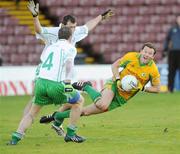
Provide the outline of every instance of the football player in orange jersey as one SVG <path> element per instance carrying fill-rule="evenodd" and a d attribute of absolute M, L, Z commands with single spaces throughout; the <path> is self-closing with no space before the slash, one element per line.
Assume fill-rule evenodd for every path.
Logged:
<path fill-rule="evenodd" d="M 152 93 L 156 93 L 160 92 L 160 75 L 158 71 L 158 69 L 154 61 L 153 61 L 156 51 L 155 46 L 151 43 L 149 42 L 144 44 L 140 52 L 130 52 L 126 54 L 121 58 L 120 58 L 112 64 L 112 69 L 113 75 L 112 79 L 108 80 L 105 85 L 103 90 L 100 92 L 96 91 L 89 83 L 90 82 L 77 82 L 73 84 L 73 87 L 79 90 L 82 90 L 87 92 L 92 99 L 94 103 L 91 104 L 82 108 L 82 116 L 88 116 L 93 114 L 97 114 L 112 110 L 123 105 L 138 92 L 141 91 Z M 138 83 L 137 87 L 133 87 L 132 91 L 129 92 L 122 90 L 121 85 L 121 79 L 127 75 L 131 75 L 135 76 L 138 80 L 139 83 Z M 40 122 L 43 123 L 47 123 L 53 120 L 58 122 L 62 121 L 63 123 L 64 118 L 65 118 L 69 117 L 69 113 L 67 110 L 65 116 L 64 114 L 63 117 L 61 112 L 55 112 L 50 119 L 49 116 L 45 116 L 41 118 Z M 151 86 L 149 87 L 145 87 L 145 86 L 149 81 L 151 82 Z M 123 71 L 119 72 L 119 67 L 123 67 Z"/>
<path fill-rule="evenodd" d="M 78 84 L 76 84 L 78 89 L 79 88 L 83 87 L 83 90 L 87 92 L 91 97 L 94 101 L 94 103 L 89 105 L 89 106 L 83 108 L 83 112 L 82 114 L 87 116 L 88 115 L 100 113 L 114 109 L 124 104 L 138 92 L 143 91 L 151 93 L 156 93 L 160 92 L 160 75 L 158 71 L 158 69 L 154 61 L 153 61 L 156 51 L 156 50 L 153 44 L 148 42 L 144 44 L 140 52 L 130 52 L 126 54 L 121 58 L 114 62 L 112 65 L 113 78 L 112 79 L 107 81 L 104 88 L 101 93 L 98 92 L 94 90 L 91 86 L 87 85 L 78 87 Z M 126 75 L 133 75 L 138 79 L 139 83 L 137 87 L 134 87 L 132 91 L 128 92 L 124 91 L 120 88 L 121 84 L 121 79 Z M 145 86 L 149 81 L 151 82 L 151 86 L 149 87 L 145 87 Z M 119 71 L 119 67 L 123 67 L 124 68 L 120 73 Z"/>

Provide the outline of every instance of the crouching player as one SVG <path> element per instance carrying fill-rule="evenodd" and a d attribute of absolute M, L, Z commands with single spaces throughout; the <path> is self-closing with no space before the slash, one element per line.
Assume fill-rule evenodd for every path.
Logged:
<path fill-rule="evenodd" d="M 12 138 L 8 144 L 11 145 L 15 145 L 21 140 L 24 135 L 26 130 L 30 127 L 35 117 L 39 112 L 41 108 L 45 105 L 52 104 L 62 104 L 66 103 L 70 111 L 70 117 L 69 124 L 67 128 L 67 133 L 64 138 L 65 141 L 68 142 L 70 141 L 79 143 L 85 141 L 85 138 L 78 136 L 75 132 L 77 128 L 76 124 L 80 116 L 83 104 L 83 99 L 80 95 L 78 91 L 73 88 L 68 79 L 68 73 L 70 71 L 73 58 L 71 54 L 72 50 L 76 50 L 76 48 L 70 44 L 72 33 L 71 29 L 67 27 L 64 27 L 59 30 L 58 37 L 59 35 L 59 41 L 49 46 L 46 50 L 45 55 L 45 59 L 42 63 L 40 70 L 39 77 L 35 83 L 35 96 L 34 101 L 29 111 L 22 119 L 16 132 L 12 133 Z M 62 81 L 65 77 L 67 80 Z M 63 114 L 65 113 L 60 113 Z"/>

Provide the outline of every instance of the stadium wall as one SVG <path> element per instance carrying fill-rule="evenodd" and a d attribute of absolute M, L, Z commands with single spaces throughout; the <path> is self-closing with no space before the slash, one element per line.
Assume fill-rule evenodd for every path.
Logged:
<path fill-rule="evenodd" d="M 0 96 L 4 96 L 23 95 L 31 95 L 33 90 L 36 66 L 25 66 L 17 67 L 19 66 L 15 66 L 13 67 L 0 67 Z M 75 67 L 74 74 L 74 81 L 80 80 L 84 81 L 89 80 L 92 82 L 94 87 L 99 90 L 102 88 L 104 83 L 106 79 L 110 78 L 112 75 L 111 69 L 111 65 L 78 65 Z M 167 75 L 168 73 L 166 64 L 159 64 L 158 66 L 161 76 L 161 81 L 162 85 L 161 89 L 165 91 L 166 89 L 167 91 Z"/>

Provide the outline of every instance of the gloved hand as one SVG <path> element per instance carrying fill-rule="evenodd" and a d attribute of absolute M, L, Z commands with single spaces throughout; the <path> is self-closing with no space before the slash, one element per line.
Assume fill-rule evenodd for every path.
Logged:
<path fill-rule="evenodd" d="M 122 88 L 122 87 L 120 79 L 116 79 L 116 84 L 118 89 L 124 91 Z"/>
<path fill-rule="evenodd" d="M 102 20 L 106 20 L 113 16 L 114 14 L 114 12 L 110 9 L 101 14 L 102 18 Z"/>
<path fill-rule="evenodd" d="M 36 4 L 36 6 L 33 0 L 29 0 L 29 2 L 27 6 L 29 10 L 32 14 L 33 17 L 37 17 L 39 13 L 39 3 Z"/>

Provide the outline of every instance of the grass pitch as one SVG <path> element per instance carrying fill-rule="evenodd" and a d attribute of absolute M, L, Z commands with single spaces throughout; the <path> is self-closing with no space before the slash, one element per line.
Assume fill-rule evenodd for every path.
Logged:
<path fill-rule="evenodd" d="M 30 96 L 9 97 L 0 97 L 0 153 L 3 154 L 102 154 L 100 153 L 107 154 L 180 154 L 180 91 L 173 94 L 148 94 L 143 93 L 139 94 L 130 100 L 127 104 L 108 113 L 86 117 L 82 117 L 79 122 L 78 134 L 87 137 L 87 141 L 81 144 L 73 143 L 65 143 L 63 139 L 55 134 L 50 128 L 50 125 L 41 125 L 38 121 L 40 117 L 45 114 L 50 113 L 58 107 L 52 105 L 44 107 L 32 126 L 26 133 L 25 138 L 16 146 L 7 146 L 6 144 L 10 138 L 12 132 L 16 130 L 21 117 L 22 117 L 23 109 L 30 98 Z M 64 126 L 68 125 L 66 119 Z"/>

